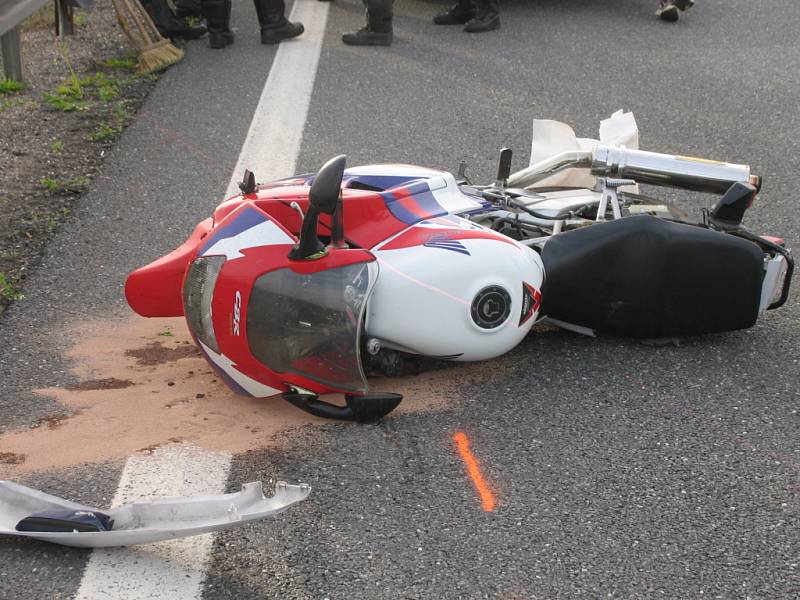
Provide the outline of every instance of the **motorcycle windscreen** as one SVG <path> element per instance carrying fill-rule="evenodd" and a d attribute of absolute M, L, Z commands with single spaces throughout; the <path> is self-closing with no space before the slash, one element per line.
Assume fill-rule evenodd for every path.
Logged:
<path fill-rule="evenodd" d="M 360 339 L 367 300 L 379 272 L 375 262 L 346 265 L 314 273 L 302 274 L 285 267 L 262 275 L 255 282 L 251 293 L 247 315 L 247 336 L 252 354 L 270 369 L 278 373 L 292 373 L 342 392 L 367 393 L 367 384 L 360 358 Z"/>

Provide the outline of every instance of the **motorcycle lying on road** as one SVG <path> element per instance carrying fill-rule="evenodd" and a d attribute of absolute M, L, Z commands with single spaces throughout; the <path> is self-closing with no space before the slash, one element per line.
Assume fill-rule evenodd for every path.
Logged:
<path fill-rule="evenodd" d="M 277 394 L 316 416 L 368 422 L 388 414 L 403 399 L 399 394 L 369 393 L 365 371 L 397 375 L 405 357 L 413 355 L 453 361 L 479 361 L 502 355 L 518 345 L 534 324 L 544 320 L 585 334 L 597 332 L 656 339 L 750 328 L 765 310 L 778 308 L 787 300 L 794 260 L 781 239 L 753 234 L 741 224 L 762 183 L 746 166 L 656 153 L 597 143 L 592 148 L 557 153 L 511 175 L 511 151 L 502 150 L 496 182 L 487 186 L 470 185 L 461 169 L 458 180 L 451 173 L 407 165 L 374 165 L 345 169 L 345 156 L 334 157 L 316 173 L 259 185 L 247 170 L 238 195 L 223 201 L 178 249 L 129 275 L 125 293 L 132 310 L 146 317 L 184 316 L 201 353 L 234 391 L 258 398 Z M 638 183 L 715 193 L 721 196 L 699 223 L 688 223 L 674 207 L 630 191 Z M 536 187 L 542 181 L 568 169 L 591 174 L 597 184 L 591 187 Z M 345 406 L 322 401 L 319 394 L 344 393 Z"/>

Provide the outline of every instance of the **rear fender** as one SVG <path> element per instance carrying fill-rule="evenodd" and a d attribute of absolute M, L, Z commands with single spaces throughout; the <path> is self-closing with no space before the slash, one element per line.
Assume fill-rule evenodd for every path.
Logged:
<path fill-rule="evenodd" d="M 185 271 L 195 255 L 200 242 L 204 239 L 213 226 L 213 218 L 208 218 L 197 225 L 191 235 L 181 246 L 159 259 L 130 273 L 125 283 L 125 296 L 130 307 L 141 316 L 150 317 L 172 317 L 183 316 L 182 288 Z"/>

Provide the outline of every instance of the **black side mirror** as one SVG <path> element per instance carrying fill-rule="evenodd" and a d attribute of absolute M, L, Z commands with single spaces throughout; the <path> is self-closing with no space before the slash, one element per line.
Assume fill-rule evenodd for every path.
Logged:
<path fill-rule="evenodd" d="M 304 218 L 299 241 L 288 254 L 289 260 L 309 260 L 320 258 L 326 254 L 325 248 L 317 236 L 317 228 L 320 213 L 331 215 L 335 213 L 340 196 L 342 179 L 346 161 L 346 155 L 340 155 L 325 163 L 320 169 L 313 182 L 309 193 L 309 205 Z"/>
<path fill-rule="evenodd" d="M 321 213 L 333 215 L 340 195 L 341 187 L 346 160 L 346 155 L 340 155 L 325 163 L 318 172 L 311 187 L 309 197 L 310 205 L 315 208 Z"/>
<path fill-rule="evenodd" d="M 495 186 L 502 189 L 506 187 L 508 179 L 511 173 L 512 151 L 510 148 L 502 148 L 500 152 L 497 177 L 495 184 Z"/>
<path fill-rule="evenodd" d="M 239 188 L 244 195 L 252 194 L 256 189 L 256 183 L 254 173 L 246 169 L 243 176 L 243 180 L 238 184 Z"/>

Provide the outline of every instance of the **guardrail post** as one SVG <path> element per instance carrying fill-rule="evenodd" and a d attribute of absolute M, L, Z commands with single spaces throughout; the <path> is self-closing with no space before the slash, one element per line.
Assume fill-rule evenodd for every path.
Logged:
<path fill-rule="evenodd" d="M 74 33 L 73 20 L 73 7 L 69 0 L 54 0 L 55 4 L 55 15 L 56 33 L 58 36 L 73 35 Z"/>
<path fill-rule="evenodd" d="M 0 46 L 1 46 L 5 77 L 11 79 L 19 81 L 23 81 L 23 76 L 20 50 L 19 27 L 14 27 L 0 37 Z"/>

